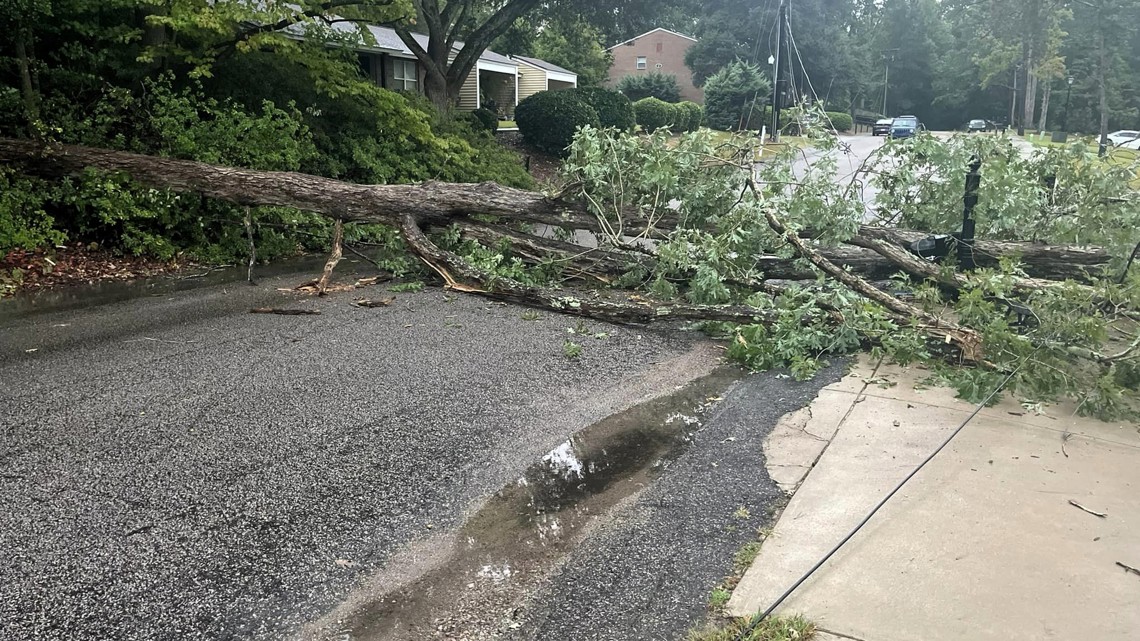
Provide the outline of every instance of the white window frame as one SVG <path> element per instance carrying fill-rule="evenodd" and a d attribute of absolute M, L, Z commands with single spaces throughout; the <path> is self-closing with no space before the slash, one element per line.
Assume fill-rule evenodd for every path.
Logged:
<path fill-rule="evenodd" d="M 636 69 L 643 70 L 648 68 L 647 57 L 645 56 L 637 56 L 635 61 Z"/>
<path fill-rule="evenodd" d="M 415 91 L 418 86 L 418 76 L 415 62 L 402 59 L 393 59 L 393 89 L 407 91 Z"/>

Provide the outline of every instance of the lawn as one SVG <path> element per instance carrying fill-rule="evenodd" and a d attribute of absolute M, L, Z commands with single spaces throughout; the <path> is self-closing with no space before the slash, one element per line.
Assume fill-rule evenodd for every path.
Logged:
<path fill-rule="evenodd" d="M 501 120 L 498 124 L 499 129 L 517 129 L 517 123 L 512 120 Z"/>
<path fill-rule="evenodd" d="M 1122 166 L 1132 166 L 1138 178 L 1138 182 L 1133 185 L 1140 188 L 1140 151 L 1109 146 L 1104 162 Z M 1098 143 L 1095 137 L 1071 137 L 1067 143 L 1055 143 L 1045 136 L 1026 138 L 1034 146 L 1046 148 L 1055 147 L 1064 147 L 1079 142 L 1083 143 L 1093 150 L 1097 149 Z"/>
<path fill-rule="evenodd" d="M 759 160 L 764 157 L 773 155 L 779 150 L 787 146 L 802 147 L 809 145 L 809 141 L 806 137 L 782 135 L 779 143 L 773 143 L 768 140 L 765 140 L 759 154 L 758 153 L 755 160 Z M 716 130 L 708 130 L 712 135 L 714 144 L 728 143 L 735 136 L 745 136 L 749 135 L 756 136 L 756 132 L 728 132 Z"/>

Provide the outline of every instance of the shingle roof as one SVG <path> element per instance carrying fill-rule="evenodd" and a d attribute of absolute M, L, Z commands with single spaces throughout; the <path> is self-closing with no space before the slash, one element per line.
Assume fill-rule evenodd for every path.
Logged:
<path fill-rule="evenodd" d="M 401 54 L 410 57 L 415 56 L 392 28 L 373 25 L 365 25 L 376 44 L 369 47 Z M 516 62 L 508 57 L 497 53 L 488 49 L 484 51 L 478 60 L 516 66 Z M 357 23 L 336 22 L 331 26 L 334 30 L 347 35 L 359 34 Z M 428 46 L 429 38 L 426 34 L 412 33 L 413 39 L 425 50 Z M 458 40 L 453 46 L 456 51 L 460 50 L 465 44 Z M 554 68 L 556 72 L 560 68 Z"/>
<path fill-rule="evenodd" d="M 574 72 L 540 59 L 526 56 L 514 56 L 516 58 L 534 66 L 550 71 L 551 71 L 573 75 L 577 75 Z"/>

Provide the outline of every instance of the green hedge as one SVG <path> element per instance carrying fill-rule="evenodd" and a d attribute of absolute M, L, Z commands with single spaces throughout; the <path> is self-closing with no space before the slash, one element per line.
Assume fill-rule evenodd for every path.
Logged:
<path fill-rule="evenodd" d="M 515 111 L 515 120 L 524 139 L 534 147 L 555 155 L 564 155 L 578 129 L 587 125 L 600 128 L 600 121 L 598 112 L 588 104 L 575 92 L 563 90 L 561 91 L 543 91 L 530 96 L 519 103 Z"/>
<path fill-rule="evenodd" d="M 701 106 L 693 102 L 685 101 L 677 105 L 679 109 L 684 110 L 686 114 L 684 130 L 688 131 L 696 131 L 701 126 L 704 115 L 704 111 Z"/>
<path fill-rule="evenodd" d="M 637 123 L 647 132 L 651 133 L 657 129 L 670 127 L 676 118 L 677 111 L 674 105 L 653 97 L 640 99 L 633 104 Z"/>
<path fill-rule="evenodd" d="M 849 114 L 840 112 L 826 112 L 827 117 L 829 118 L 833 127 L 840 132 L 847 132 L 851 130 L 853 126 L 853 119 Z"/>
<path fill-rule="evenodd" d="M 484 129 L 492 133 L 496 132 L 499 126 L 499 122 L 497 114 L 489 109 L 479 108 L 470 113 L 476 123 Z"/>
<path fill-rule="evenodd" d="M 636 123 L 632 101 L 620 92 L 598 87 L 589 87 L 570 90 L 578 95 L 582 100 L 595 109 L 602 127 L 612 127 L 624 131 L 632 130 Z"/>
<path fill-rule="evenodd" d="M 655 71 L 649 73 L 626 76 L 617 82 L 616 89 L 624 94 L 632 101 L 636 102 L 648 97 L 654 97 L 666 102 L 675 103 L 681 100 L 679 85 L 675 76 Z"/>

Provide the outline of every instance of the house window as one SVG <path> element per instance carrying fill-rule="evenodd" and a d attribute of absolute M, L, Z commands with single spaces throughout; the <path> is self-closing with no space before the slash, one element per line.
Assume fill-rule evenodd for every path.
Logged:
<path fill-rule="evenodd" d="M 636 59 L 636 68 L 640 70 L 647 68 L 647 58 L 644 56 L 638 56 Z"/>
<path fill-rule="evenodd" d="M 416 64 L 411 61 L 397 59 L 393 61 L 393 75 L 394 81 L 392 89 L 407 91 L 415 91 L 418 80 L 416 70 Z"/>

